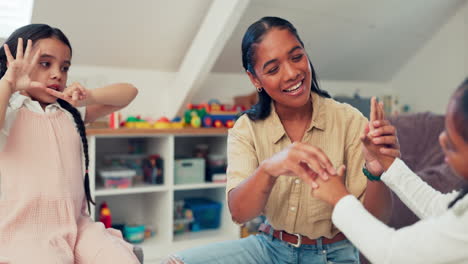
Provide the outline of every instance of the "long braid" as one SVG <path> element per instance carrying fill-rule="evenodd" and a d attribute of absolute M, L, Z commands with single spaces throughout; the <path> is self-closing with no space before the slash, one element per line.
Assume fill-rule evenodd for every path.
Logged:
<path fill-rule="evenodd" d="M 460 191 L 458 195 L 454 200 L 449 203 L 448 208 L 452 208 L 457 202 L 463 198 L 464 198 L 464 196 L 468 194 L 468 186 L 464 186 L 466 187 L 463 187 Z"/>
<path fill-rule="evenodd" d="M 77 109 L 67 102 L 61 99 L 56 99 L 60 106 L 72 114 L 74 120 L 79 134 L 81 138 L 82 142 L 83 149 L 85 161 L 85 168 L 84 187 L 88 208 L 89 213 L 91 213 L 90 203 L 96 205 L 92 198 L 90 189 L 88 172 L 89 166 L 89 161 L 88 144 L 85 127 L 84 122 L 80 114 Z"/>

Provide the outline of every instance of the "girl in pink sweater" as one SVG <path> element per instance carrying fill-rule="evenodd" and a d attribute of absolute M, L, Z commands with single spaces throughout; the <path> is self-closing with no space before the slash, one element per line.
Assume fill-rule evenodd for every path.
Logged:
<path fill-rule="evenodd" d="M 72 48 L 66 36 L 58 29 L 42 24 L 31 24 L 18 29 L 7 39 L 0 52 L 0 264 L 47 263 L 138 263 L 130 245 L 122 240 L 120 233 L 105 229 L 101 223 L 95 223 L 88 214 L 92 200 L 89 186 L 88 169 L 89 163 L 87 142 L 84 124 L 124 107 L 132 101 L 138 92 L 131 84 L 115 84 L 91 90 L 86 89 L 77 82 L 67 86 L 67 73 L 71 64 Z M 84 155 L 84 170 L 82 167 Z"/>

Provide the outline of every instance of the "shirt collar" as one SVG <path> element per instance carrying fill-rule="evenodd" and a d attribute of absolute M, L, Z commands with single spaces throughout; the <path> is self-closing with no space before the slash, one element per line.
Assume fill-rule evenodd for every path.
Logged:
<path fill-rule="evenodd" d="M 21 94 L 19 92 L 15 92 L 15 93 L 11 95 L 9 102 L 10 107 L 14 109 L 18 109 L 24 106 L 28 108 L 29 109 L 34 109 L 38 110 L 41 109 L 43 113 L 48 111 L 46 110 L 52 111 L 62 107 L 56 102 L 55 102 L 46 106 L 45 112 L 42 108 L 38 101 L 33 100 L 29 97 Z"/>
<path fill-rule="evenodd" d="M 324 98 L 317 94 L 313 92 L 311 94 L 311 99 L 313 107 L 313 111 L 309 127 L 307 128 L 306 133 L 310 133 L 314 128 L 324 131 L 326 127 L 325 116 L 325 110 L 323 104 Z M 286 135 L 286 133 L 277 113 L 273 102 L 271 102 L 271 114 L 267 118 L 266 122 L 271 122 L 274 128 L 271 132 L 272 137 L 271 138 L 273 143 L 276 144 L 282 137 Z"/>

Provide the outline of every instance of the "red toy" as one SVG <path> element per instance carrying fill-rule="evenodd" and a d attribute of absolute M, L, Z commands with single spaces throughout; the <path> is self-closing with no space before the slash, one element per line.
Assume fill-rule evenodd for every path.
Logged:
<path fill-rule="evenodd" d="M 112 224 L 112 219 L 110 210 L 108 207 L 106 202 L 103 202 L 100 207 L 100 216 L 99 221 L 103 223 L 106 228 L 110 228 Z"/>

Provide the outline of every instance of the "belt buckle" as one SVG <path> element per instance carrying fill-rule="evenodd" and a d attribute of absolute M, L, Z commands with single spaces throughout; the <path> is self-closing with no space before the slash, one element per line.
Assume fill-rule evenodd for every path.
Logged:
<path fill-rule="evenodd" d="M 291 234 L 294 235 L 297 237 L 297 243 L 291 243 L 286 241 L 288 244 L 292 246 L 297 248 L 301 247 L 302 243 L 302 235 L 300 234 Z M 283 232 L 280 232 L 280 239 L 284 241 L 282 238 L 282 236 Z"/>

